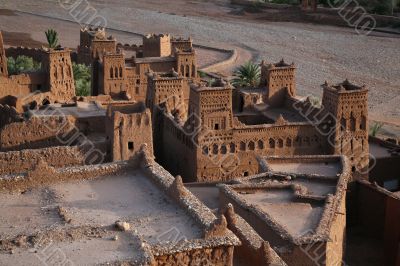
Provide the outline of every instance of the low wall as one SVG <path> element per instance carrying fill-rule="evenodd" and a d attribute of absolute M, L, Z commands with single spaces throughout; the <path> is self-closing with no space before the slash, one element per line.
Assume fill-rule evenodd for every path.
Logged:
<path fill-rule="evenodd" d="M 0 174 L 12 174 L 26 172 L 29 170 L 33 169 L 40 159 L 44 161 L 49 165 L 57 168 L 78 165 L 83 165 L 85 160 L 84 152 L 80 148 L 76 146 L 61 146 L 41 149 L 31 149 L 19 151 L 5 152 L 0 152 Z"/>
<path fill-rule="evenodd" d="M 51 117 L 33 117 L 25 121 L 12 123 L 4 126 L 0 133 L 0 147 L 1 151 L 6 151 L 28 149 L 35 149 L 53 146 L 58 146 L 65 145 L 61 140 L 68 140 L 69 135 L 75 127 L 75 120 L 72 116 L 60 117 L 53 116 Z"/>

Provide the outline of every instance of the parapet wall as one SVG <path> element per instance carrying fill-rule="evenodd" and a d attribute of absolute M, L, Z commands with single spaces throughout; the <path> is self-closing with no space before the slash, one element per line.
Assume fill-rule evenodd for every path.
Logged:
<path fill-rule="evenodd" d="M 42 160 L 51 166 L 56 167 L 65 167 L 77 165 L 83 165 L 85 161 L 84 153 L 82 149 L 76 146 L 59 146 L 55 147 L 40 149 L 30 149 L 19 151 L 4 152 L 0 152 L 0 174 L 12 174 L 26 172 L 34 168 L 38 161 Z"/>

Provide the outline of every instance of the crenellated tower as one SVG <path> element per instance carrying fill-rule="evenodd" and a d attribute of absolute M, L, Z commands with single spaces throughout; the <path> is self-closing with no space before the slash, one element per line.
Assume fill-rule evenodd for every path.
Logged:
<path fill-rule="evenodd" d="M 176 63 L 176 68 L 178 73 L 183 76 L 190 79 L 195 79 L 199 76 L 197 74 L 196 53 L 194 49 L 182 50 L 176 49 L 175 51 Z"/>
<path fill-rule="evenodd" d="M 229 83 L 219 79 L 215 84 L 210 84 L 196 83 L 191 85 L 189 109 L 189 123 L 197 127 L 201 126 L 213 130 L 230 130 L 233 126 L 232 99 L 232 88 Z"/>
<path fill-rule="evenodd" d="M 163 57 L 170 56 L 171 54 L 171 38 L 169 34 L 161 34 L 157 35 L 153 34 L 150 34 L 143 37 L 143 57 Z"/>
<path fill-rule="evenodd" d="M 295 72 L 296 68 L 294 63 L 290 64 L 285 63 L 283 59 L 279 62 L 274 64 L 267 64 L 263 61 L 260 66 L 261 66 L 260 88 L 266 88 L 265 102 L 272 106 L 283 106 L 286 95 L 292 96 L 296 96 Z"/>
<path fill-rule="evenodd" d="M 328 139 L 330 143 L 332 153 L 346 155 L 350 160 L 353 168 L 353 172 L 364 174 L 369 164 L 368 126 L 368 91 L 366 86 L 357 86 L 346 80 L 338 85 L 331 85 L 326 82 L 322 85 L 323 91 L 323 95 L 322 104 L 325 116 L 335 120 L 333 124 L 334 126 Z"/>

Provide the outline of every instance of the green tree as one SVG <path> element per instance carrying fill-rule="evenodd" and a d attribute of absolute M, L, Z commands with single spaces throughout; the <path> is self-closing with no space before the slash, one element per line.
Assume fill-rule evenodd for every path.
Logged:
<path fill-rule="evenodd" d="M 49 48 L 55 49 L 58 45 L 58 32 L 53 29 L 48 29 L 45 33 Z"/>
<path fill-rule="evenodd" d="M 234 79 L 232 80 L 232 84 L 237 87 L 255 87 L 259 85 L 261 72 L 260 69 L 259 65 L 253 63 L 249 61 L 243 65 L 237 68 L 237 69 L 234 73 Z"/>
<path fill-rule="evenodd" d="M 91 80 L 91 68 L 83 64 L 77 64 L 73 63 L 73 73 L 75 81 L 76 95 L 79 96 L 89 96 L 90 94 Z"/>
<path fill-rule="evenodd" d="M 35 61 L 30 57 L 22 55 L 20 55 L 15 59 L 12 57 L 8 57 L 7 60 L 7 64 L 8 72 L 10 75 L 14 75 L 26 72 L 33 72 L 37 71 L 41 69 L 41 63 Z"/>

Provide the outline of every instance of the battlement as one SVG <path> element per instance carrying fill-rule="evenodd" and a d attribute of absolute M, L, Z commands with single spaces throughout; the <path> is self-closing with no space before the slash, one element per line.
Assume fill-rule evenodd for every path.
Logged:
<path fill-rule="evenodd" d="M 358 92 L 362 92 L 366 93 L 368 90 L 365 85 L 360 86 L 353 84 L 348 80 L 346 78 L 346 80 L 338 84 L 334 85 L 328 83 L 326 80 L 324 84 L 321 85 L 321 87 L 325 90 L 327 90 L 338 93 L 347 93 Z"/>
<path fill-rule="evenodd" d="M 152 34 L 148 34 L 143 37 L 143 40 L 152 40 L 169 39 L 170 41 L 171 37 L 169 34 L 158 34 L 150 33 Z"/>
<path fill-rule="evenodd" d="M 210 91 L 217 91 L 228 90 L 232 90 L 232 87 L 230 83 L 222 79 L 219 79 L 213 82 L 202 81 L 204 80 L 194 83 L 193 82 L 190 86 L 191 89 L 197 92 Z"/>
<path fill-rule="evenodd" d="M 170 56 L 171 54 L 171 36 L 168 34 L 149 34 L 143 37 L 143 56 L 146 57 L 161 57 Z"/>

